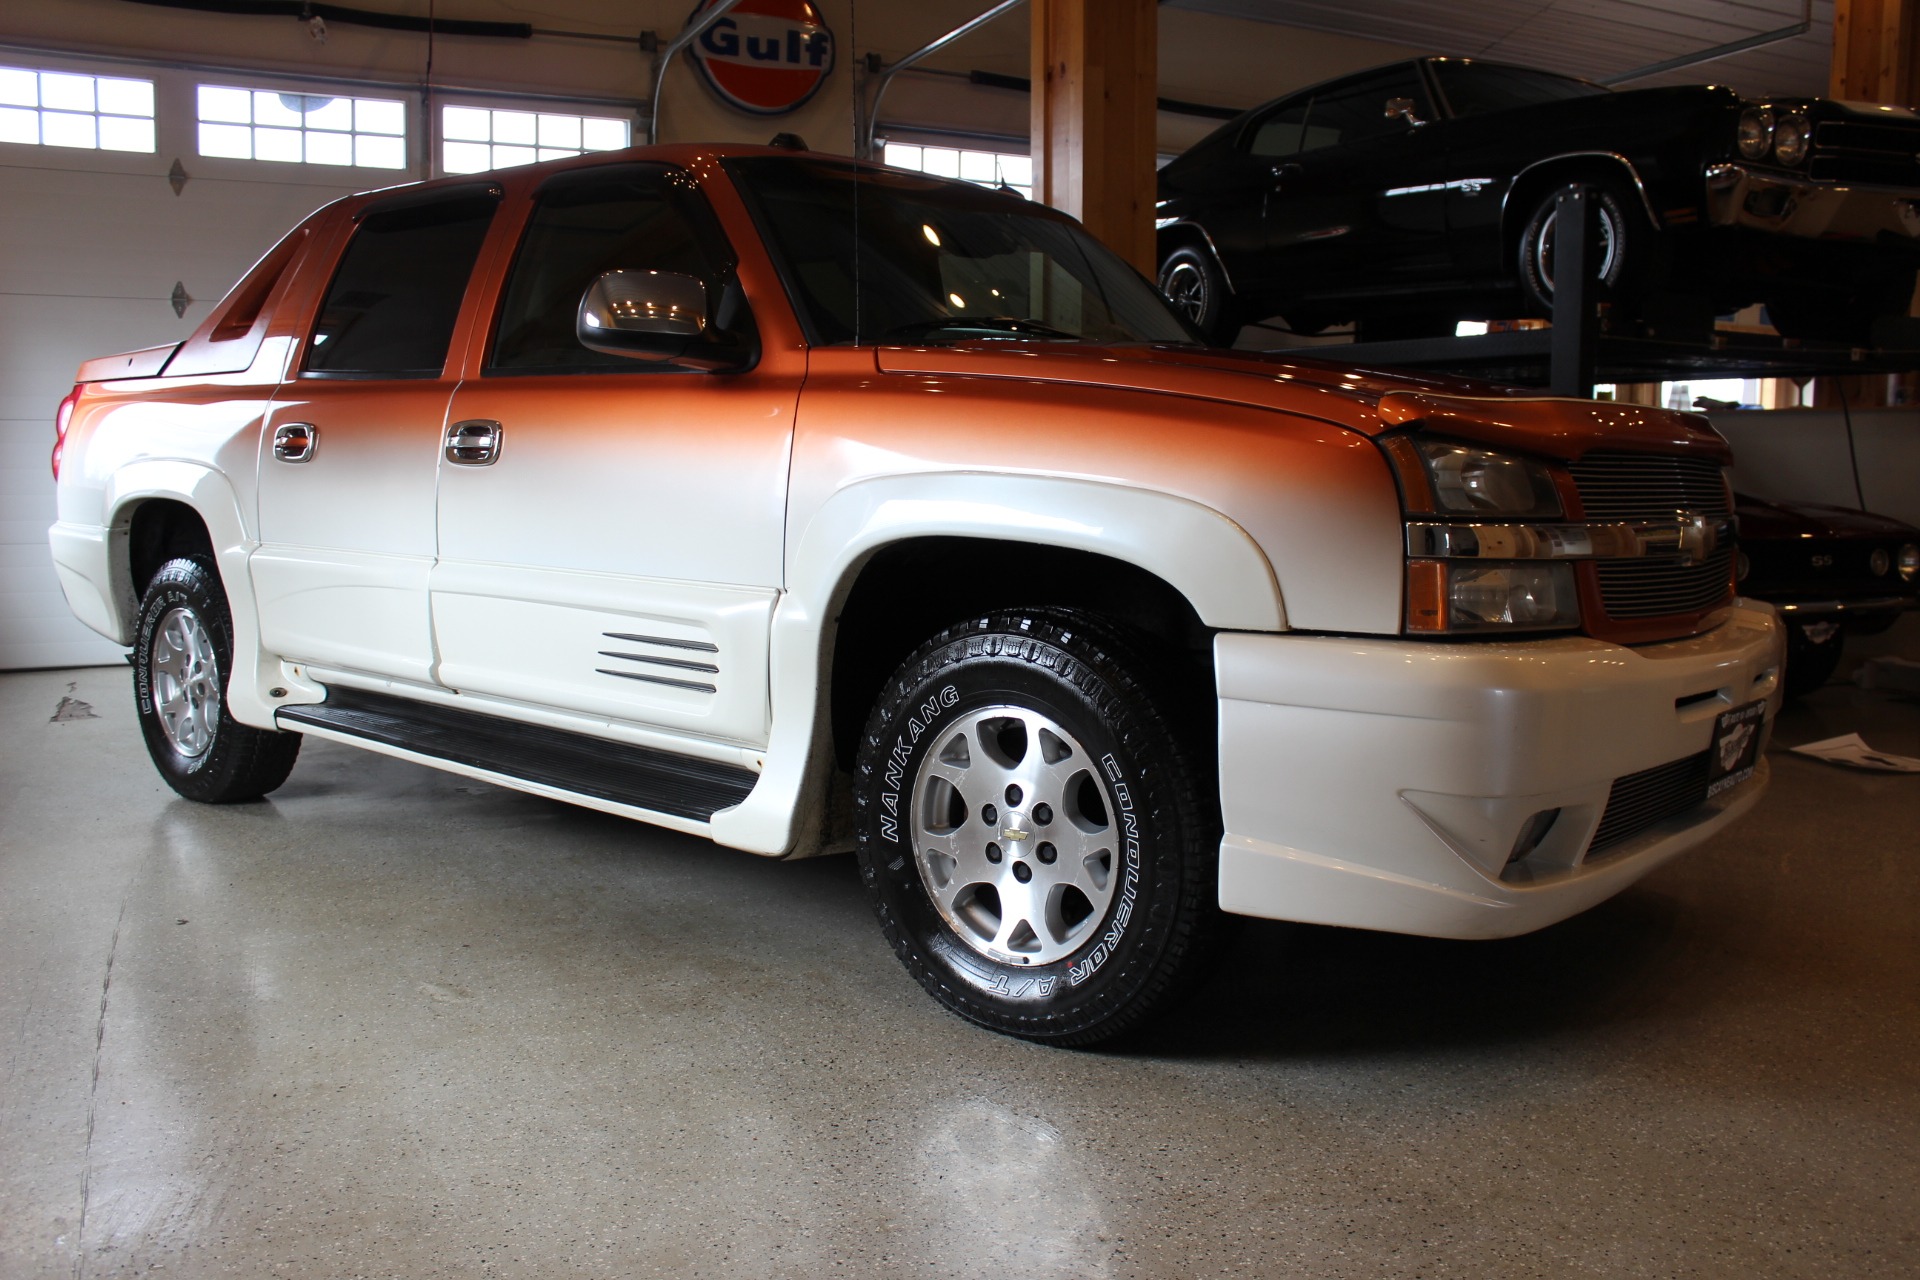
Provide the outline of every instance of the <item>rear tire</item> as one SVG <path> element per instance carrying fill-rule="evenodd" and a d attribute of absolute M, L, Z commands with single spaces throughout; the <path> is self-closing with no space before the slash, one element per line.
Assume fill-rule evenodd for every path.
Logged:
<path fill-rule="evenodd" d="M 1162 262 L 1156 283 L 1166 300 L 1210 341 L 1222 346 L 1231 346 L 1242 326 L 1237 316 L 1235 301 L 1219 266 L 1210 253 L 1188 246 L 1173 249 Z"/>
<path fill-rule="evenodd" d="M 159 569 L 145 590 L 137 622 L 134 655 L 136 712 L 150 755 L 163 778 L 181 796 L 208 804 L 254 800 L 282 785 L 291 771 L 302 743 L 300 734 L 259 729 L 236 721 L 226 707 L 233 649 L 230 613 L 218 577 L 211 563 L 199 557 L 170 560 Z"/>
<path fill-rule="evenodd" d="M 856 762 L 854 795 L 858 860 L 882 928 L 906 968 L 942 1005 L 983 1027 L 1059 1046 L 1089 1045 L 1130 1031 L 1166 1009 L 1201 977 L 1226 934 L 1217 902 L 1218 819 L 1198 734 L 1181 719 L 1191 694 L 1167 675 L 1177 665 L 1149 654 L 1143 642 L 1101 620 L 1073 610 L 999 612 L 947 630 L 925 643 L 889 680 L 865 728 Z"/>

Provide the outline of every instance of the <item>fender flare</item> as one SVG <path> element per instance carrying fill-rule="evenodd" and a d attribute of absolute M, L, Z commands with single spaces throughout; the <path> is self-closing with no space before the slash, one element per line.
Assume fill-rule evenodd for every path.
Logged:
<path fill-rule="evenodd" d="M 279 662 L 262 652 L 248 561 L 258 542 L 252 538 L 234 486 L 224 473 L 199 463 L 167 459 L 145 459 L 117 468 L 107 488 L 103 502 L 111 549 L 111 576 L 121 643 L 130 643 L 138 607 L 131 580 L 129 539 L 133 513 L 144 501 L 171 500 L 193 509 L 207 529 L 230 613 L 234 651 L 228 685 L 228 708 L 238 722 L 261 728 L 275 729 L 274 708 L 287 697 L 271 698 L 268 690 L 290 683 Z M 314 701 L 321 695 L 316 685 L 310 691 Z"/>
<path fill-rule="evenodd" d="M 1264 552 L 1243 528 L 1210 507 L 1165 493 L 1070 478 L 961 472 L 879 477 L 858 482 L 836 492 L 788 539 L 787 586 L 775 610 L 769 657 L 772 732 L 760 781 L 745 801 L 712 816 L 712 835 L 722 843 L 767 854 L 805 853 L 801 842 L 820 829 L 832 763 L 825 688 L 831 663 L 832 622 L 864 565 L 883 547 L 922 537 L 966 537 L 1035 544 L 1089 552 L 1124 561 L 1159 577 L 1185 596 L 1204 625 L 1221 630 L 1280 631 L 1288 626 L 1277 579 Z"/>

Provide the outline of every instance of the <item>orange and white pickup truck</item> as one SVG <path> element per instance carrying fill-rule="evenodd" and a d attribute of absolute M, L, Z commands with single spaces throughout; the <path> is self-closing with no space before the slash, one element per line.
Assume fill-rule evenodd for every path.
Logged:
<path fill-rule="evenodd" d="M 77 616 L 132 650 L 139 719 L 158 770 L 181 795 L 217 804 L 270 793 L 310 734 L 787 858 L 853 846 L 885 932 L 913 976 L 959 1015 L 1016 1036 L 1079 1045 L 1127 1031 L 1178 997 L 1217 951 L 1227 913 L 1463 938 L 1517 935 L 1587 909 L 1723 827 L 1758 801 L 1782 658 L 1773 610 L 1735 598 L 1727 447 L 1695 416 L 1206 348 L 1143 279 L 1064 216 L 1008 194 L 793 150 L 677 145 L 370 192 L 320 209 L 261 260 L 186 343 L 91 360 L 59 410 L 53 555 Z"/>

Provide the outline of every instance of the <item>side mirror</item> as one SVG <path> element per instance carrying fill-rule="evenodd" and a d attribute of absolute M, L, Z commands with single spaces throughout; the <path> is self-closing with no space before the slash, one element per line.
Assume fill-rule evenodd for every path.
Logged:
<path fill-rule="evenodd" d="M 1417 128 L 1427 123 L 1416 114 L 1416 103 L 1411 97 L 1394 97 L 1385 102 L 1384 116 L 1389 119 L 1404 117 L 1410 127 Z"/>
<path fill-rule="evenodd" d="M 730 335 L 709 326 L 708 288 L 700 279 L 684 274 L 651 270 L 613 270 L 598 276 L 584 294 L 577 313 L 576 336 L 583 346 L 595 351 L 647 362 L 670 363 L 711 370 L 742 367 L 749 359 L 747 351 Z"/>

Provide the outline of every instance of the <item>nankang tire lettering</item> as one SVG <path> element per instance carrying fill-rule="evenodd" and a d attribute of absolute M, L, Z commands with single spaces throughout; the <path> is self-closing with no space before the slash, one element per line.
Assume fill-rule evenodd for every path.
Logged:
<path fill-rule="evenodd" d="M 898 818 L 901 811 L 900 794 L 913 747 L 943 713 L 958 703 L 960 696 L 956 686 L 947 685 L 914 707 L 901 734 L 896 735 L 882 772 L 882 790 L 878 797 L 881 810 L 879 817 L 880 837 L 890 843 L 901 844 Z"/>

